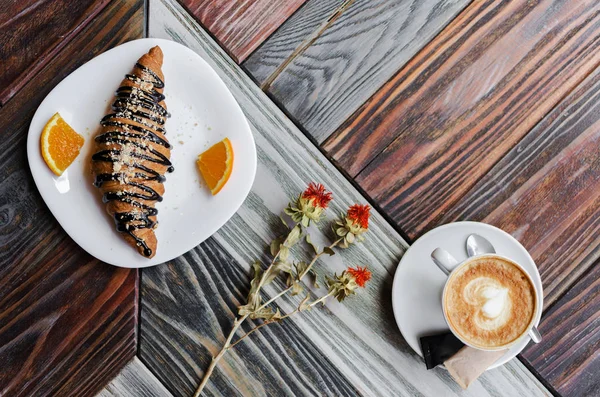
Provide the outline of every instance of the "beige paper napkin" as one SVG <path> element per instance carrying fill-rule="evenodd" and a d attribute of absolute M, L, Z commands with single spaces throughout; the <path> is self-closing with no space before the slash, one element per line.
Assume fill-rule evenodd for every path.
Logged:
<path fill-rule="evenodd" d="M 463 389 L 467 389 L 470 384 L 474 381 L 498 359 L 505 354 L 507 350 L 495 351 L 484 351 L 467 346 L 463 346 L 455 355 L 444 361 L 444 365 L 455 380 Z"/>

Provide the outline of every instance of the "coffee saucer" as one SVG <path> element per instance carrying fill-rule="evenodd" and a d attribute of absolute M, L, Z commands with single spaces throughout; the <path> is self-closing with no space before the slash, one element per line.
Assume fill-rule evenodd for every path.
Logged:
<path fill-rule="evenodd" d="M 537 267 L 528 252 L 514 237 L 500 229 L 487 224 L 476 222 L 457 222 L 441 226 L 428 232 L 420 238 L 405 252 L 395 273 L 392 291 L 392 302 L 395 319 L 404 338 L 414 351 L 422 357 L 423 355 L 420 345 L 419 337 L 450 331 L 444 319 L 441 301 L 441 296 L 446 277 L 433 262 L 430 255 L 435 248 L 440 247 L 448 251 L 460 262 L 467 258 L 466 241 L 470 234 L 478 234 L 490 241 L 498 254 L 513 260 L 523 266 L 534 282 L 538 295 L 538 307 L 543 307 L 543 295 L 541 279 Z M 494 368 L 504 364 L 520 353 L 531 340 L 528 335 L 513 346 L 488 369 Z M 535 323 L 537 327 L 542 314 L 539 309 Z"/>

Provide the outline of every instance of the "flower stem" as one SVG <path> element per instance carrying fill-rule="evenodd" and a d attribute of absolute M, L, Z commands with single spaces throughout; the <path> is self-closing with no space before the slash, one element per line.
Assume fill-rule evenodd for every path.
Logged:
<path fill-rule="evenodd" d="M 316 254 L 307 267 L 303 273 L 299 275 L 298 280 L 294 280 L 291 286 L 288 287 L 277 294 L 270 299 L 258 308 L 256 311 L 259 311 L 272 303 L 277 299 L 282 296 L 288 293 L 292 288 L 293 284 L 298 282 L 311 270 L 316 261 L 326 252 L 322 251 L 320 253 Z M 327 247 L 332 249 L 340 243 L 343 239 L 340 238 Z"/>
<path fill-rule="evenodd" d="M 301 311 L 300 306 L 298 308 L 291 312 L 283 316 L 276 320 L 270 320 L 266 321 L 259 325 L 249 331 L 235 342 L 231 344 L 229 348 L 233 348 L 235 346 L 247 337 L 257 331 L 261 328 L 267 325 L 271 324 L 275 322 L 280 322 L 285 319 Z M 314 301 L 307 305 L 307 307 L 311 308 L 333 295 L 331 292 Z"/>
<path fill-rule="evenodd" d="M 329 293 L 314 301 L 309 304 L 308 307 L 312 308 L 313 307 L 319 303 L 322 302 L 329 297 L 333 295 L 333 292 L 329 292 Z"/>
<path fill-rule="evenodd" d="M 302 279 L 311 269 L 316 262 L 325 252 L 323 249 L 321 252 L 316 255 L 315 256 L 309 264 L 304 272 L 300 275 L 299 279 Z M 340 243 L 343 239 L 341 237 L 326 248 L 332 249 Z"/>
<path fill-rule="evenodd" d="M 261 328 L 272 323 L 283 320 L 284 319 L 289 317 L 294 314 L 299 312 L 299 308 L 281 317 L 277 320 L 268 320 L 262 323 L 246 333 L 246 334 L 241 337 L 235 342 L 230 345 L 230 348 L 232 348 L 244 339 Z"/>
<path fill-rule="evenodd" d="M 211 363 L 204 375 L 202 381 L 199 386 L 194 395 L 194 397 L 198 397 L 202 392 L 208 381 L 217 364 L 228 349 L 232 347 L 231 342 L 233 337 L 241 325 L 246 319 L 249 315 L 245 315 L 241 317 L 236 319 L 232 329 L 226 340 L 226 341 L 221 350 L 217 355 L 212 358 Z"/>
<path fill-rule="evenodd" d="M 248 332 L 231 345 L 231 340 L 241 325 L 249 315 L 247 314 L 235 320 L 233 327 L 224 344 L 220 352 L 212 358 L 210 366 L 205 373 L 201 382 L 193 397 L 197 397 L 201 394 L 217 364 L 226 352 L 228 350 L 237 344 L 248 336 L 264 326 L 278 320 L 269 320 L 264 322 Z M 281 252 L 279 250 L 263 274 L 256 292 L 258 294 L 263 285 L 269 271 L 274 265 Z M 294 284 L 298 282 L 308 273 L 319 258 L 326 253 L 323 250 L 314 257 L 303 273 L 298 276 L 298 280 L 294 280 Z M 291 286 L 283 290 L 259 307 L 256 311 L 259 311 L 290 291 L 293 287 Z M 328 294 L 308 305 L 311 307 L 327 298 L 331 294 Z M 281 317 L 279 320 L 282 320 L 300 311 L 299 308 L 292 312 Z M 332 249 L 344 239 L 339 238 L 328 247 Z"/>

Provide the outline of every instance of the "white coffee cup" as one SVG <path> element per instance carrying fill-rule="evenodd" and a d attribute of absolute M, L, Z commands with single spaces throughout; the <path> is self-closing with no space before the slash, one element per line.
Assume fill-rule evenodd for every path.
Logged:
<path fill-rule="evenodd" d="M 448 276 L 445 283 L 441 299 L 444 317 L 447 324 L 453 334 L 466 345 L 480 350 L 491 351 L 505 350 L 511 347 L 520 341 L 530 333 L 535 325 L 536 320 L 539 316 L 539 311 L 542 309 L 539 304 L 538 297 L 539 291 L 528 272 L 520 265 L 516 262 L 503 256 L 495 254 L 488 254 L 473 256 L 468 258 L 461 262 L 459 262 L 449 253 L 443 249 L 437 248 L 432 252 L 431 256 L 434 262 L 442 272 Z M 495 258 L 509 262 L 521 270 L 528 278 L 534 292 L 534 302 L 535 306 L 534 313 L 530 322 L 526 328 L 519 337 L 507 344 L 500 346 L 489 347 L 475 346 L 462 338 L 458 332 L 453 328 L 446 311 L 446 306 L 444 303 L 448 282 L 451 278 L 452 274 L 475 260 L 486 258 Z"/>

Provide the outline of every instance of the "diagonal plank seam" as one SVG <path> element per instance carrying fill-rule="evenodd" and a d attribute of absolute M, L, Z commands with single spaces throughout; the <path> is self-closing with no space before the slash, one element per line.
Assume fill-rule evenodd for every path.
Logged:
<path fill-rule="evenodd" d="M 38 59 L 42 59 L 48 57 L 46 61 L 27 66 L 24 71 L 19 74 L 13 82 L 3 89 L 0 90 L 0 108 L 2 107 L 20 91 L 26 83 L 38 75 L 40 71 L 44 69 L 45 65 L 57 58 L 63 49 L 101 13 L 109 4 L 111 0 L 104 0 L 89 14 L 85 16 L 76 22 L 73 29 L 64 36 L 59 38 L 52 46 L 46 49 L 43 53 L 39 55 Z M 24 15 L 37 8 L 37 4 L 27 8 L 21 12 L 18 16 Z"/>
<path fill-rule="evenodd" d="M 600 67 L 600 62 L 591 68 L 576 82 L 563 94 L 547 112 L 543 114 L 529 130 L 503 156 L 494 163 L 490 169 L 503 159 L 508 152 L 514 147 L 518 145 L 529 133 L 542 120 L 549 114 L 583 82 L 589 75 L 593 73 L 596 68 Z M 373 95 L 366 100 L 364 104 L 360 107 L 333 133 L 321 144 L 323 148 L 331 147 L 332 148 L 336 145 L 335 140 L 339 139 L 339 133 L 346 129 L 346 121 L 358 119 L 357 116 L 364 111 L 364 105 L 370 103 L 379 94 L 379 89 Z M 429 47 L 438 37 L 442 37 L 451 24 L 449 24 L 431 39 L 427 45 L 408 60 L 405 65 L 400 68 L 388 81 L 394 80 L 399 75 L 409 69 L 412 65 L 413 60 L 421 55 L 421 53 L 429 51 L 431 53 L 435 52 L 437 46 L 430 50 Z M 393 139 L 380 150 L 377 155 L 368 161 L 358 170 L 354 173 L 355 177 L 359 175 L 375 161 L 376 161 L 379 155 L 384 152 L 395 143 L 396 139 Z M 460 18 L 462 14 L 470 12 L 468 5 L 453 19 L 456 20 Z M 353 178 L 351 174 L 347 173 L 349 178 Z M 329 153 L 326 149 L 324 153 Z M 407 73 L 408 76 L 413 73 Z"/>
<path fill-rule="evenodd" d="M 330 142 L 337 138 L 335 133 L 345 128 L 343 123 L 339 129 L 327 138 L 322 145 L 316 145 L 319 149 L 330 161 L 335 166 L 384 218 L 402 237 L 410 246 L 414 241 L 388 213 L 354 179 L 351 174 L 342 167 L 329 153 L 326 148 Z M 600 67 L 600 62 L 593 67 L 586 71 L 584 75 L 567 90 L 563 94 L 546 113 L 542 114 L 533 126 L 519 140 L 491 165 L 490 169 L 492 169 L 508 155 L 511 149 L 519 145 L 528 135 L 545 117 L 552 112 L 575 90 L 593 73 L 596 68 Z M 428 45 L 418 52 L 402 67 L 389 79 L 392 80 L 399 74 L 403 73 L 406 69 L 410 67 L 412 60 L 420 55 L 424 51 L 428 50 L 429 44 Z M 371 163 L 377 159 L 377 155 L 370 160 L 355 174 L 358 175 L 366 169 Z M 437 37 L 444 34 L 446 27 L 433 37 L 430 43 L 434 43 Z M 354 115 L 359 113 L 364 109 L 361 105 L 349 119 L 353 119 Z M 384 147 L 379 153 L 383 152 L 396 141 L 392 140 L 389 144 Z M 456 16 L 455 20 L 459 18 L 462 13 L 468 12 L 468 6 Z M 364 103 L 368 103 L 371 99 L 377 95 L 377 91 Z M 289 116 L 283 107 L 275 100 L 279 107 Z M 291 118 L 297 126 L 298 124 L 292 116 Z M 306 134 L 303 127 L 299 126 L 302 131 Z M 483 174 L 480 179 L 487 174 Z"/>
<path fill-rule="evenodd" d="M 469 140 L 469 150 L 473 151 L 481 146 L 481 140 L 483 139 L 482 132 L 491 131 L 494 135 L 490 136 L 497 142 L 504 142 L 500 139 L 504 134 L 512 138 L 508 141 L 503 143 L 503 150 L 491 159 L 487 159 L 486 165 L 485 169 L 478 169 L 477 174 L 484 173 L 487 169 L 488 164 L 495 160 L 499 156 L 503 155 L 506 148 L 511 145 L 524 134 L 537 120 L 539 115 L 547 111 L 550 107 L 555 105 L 556 101 L 563 95 L 564 91 L 574 86 L 589 69 L 597 64 L 598 60 L 596 55 L 596 61 L 593 61 L 593 51 L 582 52 L 586 58 L 592 57 L 584 67 L 577 69 L 574 63 L 569 60 L 569 58 L 565 59 L 558 58 L 548 65 L 552 66 L 560 62 L 560 70 L 565 70 L 561 65 L 565 65 L 571 73 L 563 73 L 561 78 L 568 80 L 568 84 L 564 84 L 560 91 L 546 92 L 545 106 L 535 112 L 535 117 L 526 117 L 524 110 L 514 115 L 506 116 L 505 124 L 511 127 L 525 123 L 527 124 L 516 129 L 516 134 L 511 132 L 512 135 L 506 134 L 499 132 L 502 125 L 497 124 L 496 121 L 489 119 L 485 121 L 489 113 L 486 108 L 486 113 L 482 115 L 473 116 L 475 122 L 477 122 L 477 129 L 473 129 L 472 134 L 477 140 Z M 443 202 L 445 193 L 450 191 L 451 184 L 455 185 L 459 182 L 465 180 L 465 175 L 461 176 L 456 170 L 452 163 L 457 164 L 457 159 L 461 156 L 461 161 L 468 158 L 458 151 L 450 157 L 449 166 L 441 165 L 436 159 L 435 154 L 435 150 L 440 150 L 440 147 L 449 147 L 453 145 L 457 146 L 458 139 L 465 136 L 465 134 L 472 126 L 465 121 L 460 119 L 454 122 L 451 117 L 444 126 L 444 131 L 452 131 L 451 129 L 458 121 L 465 125 L 462 129 L 448 137 L 447 142 L 443 142 L 438 145 L 429 148 L 425 147 L 425 152 L 430 151 L 427 156 L 420 155 L 424 158 L 422 163 L 417 162 L 417 166 L 410 164 L 412 162 L 404 163 L 411 173 L 405 174 L 408 179 L 413 178 L 422 181 L 433 178 L 438 178 L 434 171 L 445 169 L 445 174 L 439 174 L 441 178 L 445 178 L 440 181 L 436 179 L 427 183 L 430 185 L 438 183 L 436 187 L 439 189 L 442 183 L 447 185 L 441 194 L 433 192 L 431 194 L 436 203 L 441 206 L 433 207 L 439 215 L 445 208 L 440 205 L 449 206 L 450 201 Z M 376 173 L 373 171 L 374 176 L 370 174 L 370 170 L 376 170 L 379 164 L 387 165 L 391 164 L 403 166 L 392 160 L 394 154 L 402 150 L 399 144 L 405 141 L 409 141 L 413 138 L 418 140 L 419 135 L 413 135 L 405 134 L 396 140 L 395 144 L 379 155 L 380 159 L 373 163 L 365 170 L 361 174 L 357 179 L 360 183 L 371 183 L 371 187 L 367 184 L 364 188 L 375 191 L 375 197 L 383 195 L 392 189 L 392 191 L 399 190 L 398 197 L 391 197 L 394 199 L 388 201 L 385 205 L 393 206 L 396 212 L 391 214 L 397 219 L 401 216 L 409 217 L 413 219 L 406 226 L 412 226 L 416 228 L 422 228 L 424 224 L 422 220 L 417 218 L 414 213 L 409 213 L 401 214 L 412 210 L 411 206 L 421 207 L 423 206 L 414 204 L 415 197 L 418 187 L 413 185 L 407 189 L 402 187 L 402 181 L 398 177 L 396 184 L 389 177 L 385 177 L 379 174 L 379 184 L 377 184 Z M 586 44 L 584 48 L 592 48 L 598 44 L 598 37 L 587 34 L 587 37 L 590 37 L 594 40 L 584 39 L 590 43 Z M 526 78 L 532 73 L 527 71 L 533 69 L 537 69 L 540 63 L 539 60 L 536 64 L 528 69 L 524 69 L 518 64 L 515 65 L 521 68 L 523 77 Z M 532 80 L 532 84 L 543 87 L 543 82 L 548 79 L 545 77 Z M 499 99 L 506 100 L 508 95 L 514 91 L 514 87 L 509 87 L 512 91 L 500 92 Z M 497 111 L 493 119 L 502 119 L 508 112 L 501 113 Z M 510 111 L 515 113 L 515 100 L 508 102 Z M 525 98 L 530 98 L 530 93 L 524 92 L 518 93 Z M 398 118 L 398 120 L 404 123 L 409 123 L 412 119 Z M 364 127 L 362 134 L 370 139 L 368 130 Z M 582 31 L 581 35 L 579 35 L 579 39 L 586 36 L 586 32 Z M 428 139 L 432 142 L 436 142 L 433 138 L 426 136 L 424 140 Z M 575 26 L 575 30 L 581 30 L 581 24 Z M 348 155 L 342 162 L 349 163 Z M 394 171 L 392 175 L 399 176 L 399 172 Z M 385 184 L 380 183 L 383 179 L 388 179 Z M 410 156 L 415 157 L 419 156 L 411 152 Z M 400 75 L 394 82 L 405 76 Z M 394 105 L 397 110 L 403 107 Z M 356 164 L 355 167 L 358 168 L 363 164 Z M 527 58 L 531 58 L 528 54 L 524 53 Z M 375 126 L 377 120 L 370 125 Z M 453 200 L 457 197 L 457 193 L 455 193 Z M 387 143 L 387 139 L 380 146 Z M 381 128 L 384 132 L 387 127 Z M 595 12 L 594 18 L 599 14 Z M 451 175 L 454 181 L 450 179 L 449 175 Z M 379 98 L 384 97 L 380 93 Z M 466 189 L 460 189 L 461 193 Z M 546 55 L 542 60 L 547 59 Z M 463 114 L 468 116 L 468 112 Z M 493 131 L 489 129 L 493 127 Z M 393 84 L 388 85 L 393 87 Z M 493 102 L 489 101 L 488 102 L 493 104 Z M 474 111 L 470 114 L 475 114 Z"/>
<path fill-rule="evenodd" d="M 585 80 L 600 64 L 600 62 L 595 64 L 590 68 L 584 71 L 578 80 L 573 81 L 571 86 L 567 87 L 562 96 L 556 97 L 554 103 L 550 106 L 545 113 L 540 113 L 538 117 L 534 121 L 531 126 L 512 146 L 508 147 L 502 157 L 493 162 L 490 162 L 489 171 L 500 161 L 530 133 L 536 125 L 537 125 L 555 109 L 561 102 L 565 100 L 570 93 L 582 84 Z M 562 69 L 553 71 L 554 75 L 549 75 L 545 77 L 546 81 L 552 81 L 556 74 L 561 73 Z M 432 211 L 426 207 L 422 207 L 414 216 L 419 216 L 430 211 Z M 476 137 L 481 140 L 477 147 L 484 146 L 486 138 L 482 134 Z M 397 137 L 379 153 L 384 153 L 388 147 L 395 145 L 397 140 L 401 137 Z M 590 52 L 591 43 L 589 46 L 584 47 L 578 51 L 580 52 Z M 357 179 L 361 174 L 373 161 L 370 161 L 357 175 Z M 595 13 L 592 17 L 588 18 L 585 23 L 595 18 L 600 13 Z M 396 198 L 388 204 L 395 205 L 400 198 Z M 451 190 L 447 190 L 446 197 L 450 194 Z M 532 71 L 528 71 L 527 75 L 532 74 Z M 378 155 L 372 160 L 376 160 L 379 155 Z M 478 179 L 479 181 L 485 174 Z M 532 94 L 528 93 L 529 97 Z M 532 119 L 530 116 L 528 119 Z"/>
<path fill-rule="evenodd" d="M 179 37 L 180 32 L 171 30 L 172 28 L 168 25 L 164 27 L 164 31 L 165 35 L 169 35 L 173 38 Z M 224 56 L 221 54 L 217 53 L 214 60 L 217 64 L 225 58 L 230 58 Z M 194 32 L 197 30 L 197 22 L 193 21 L 189 21 L 190 23 L 193 22 L 195 26 L 191 26 L 190 32 L 193 28 Z M 180 16 L 175 15 L 175 18 L 179 19 L 178 23 L 179 22 L 183 23 L 187 21 L 183 21 Z M 172 6 L 176 8 L 177 4 L 172 5 L 170 4 L 165 4 L 166 8 Z M 210 38 L 210 36 L 203 30 L 202 35 Z M 413 393 L 410 394 L 417 394 L 417 389 L 410 389 Z M 245 78 L 244 73 L 236 73 Z M 308 145 L 313 147 L 311 147 L 311 151 L 315 149 L 314 145 Z M 261 91 L 259 90 L 256 95 L 261 94 Z M 299 135 L 302 138 L 306 138 L 306 136 Z M 256 120 L 250 120 L 252 125 L 253 121 L 255 122 Z M 186 40 L 183 36 L 181 41 Z M 278 108 L 274 107 L 271 109 L 275 110 Z M 244 87 L 241 87 L 240 90 L 244 90 Z M 222 240 L 219 240 L 219 243 L 222 244 Z M 250 89 L 250 84 L 249 86 L 245 89 Z M 256 88 L 253 84 L 251 88 Z M 230 233 L 236 231 L 232 229 Z M 523 372 L 529 374 L 527 370 Z M 213 46 L 215 43 L 212 43 Z M 235 65 L 236 67 L 239 65 Z M 277 116 L 277 114 L 274 115 Z"/>
<path fill-rule="evenodd" d="M 268 91 L 264 91 L 268 97 L 278 108 L 313 145 L 329 162 L 352 186 L 374 210 L 376 210 L 384 220 L 394 231 L 398 233 L 408 246 L 412 245 L 414 241 L 410 236 L 401 229 L 400 225 L 393 221 L 392 217 L 387 213 L 377 201 L 375 201 L 351 175 L 327 151 L 321 144 L 320 146 L 315 139 L 304 127 L 282 104 L 277 98 Z M 242 69 L 255 84 L 257 82 L 254 78 L 244 67 L 240 65 Z M 230 58 L 232 57 L 227 53 Z"/>
<path fill-rule="evenodd" d="M 392 218 L 382 207 L 377 201 L 373 199 L 353 177 L 326 151 L 293 115 L 283 106 L 281 102 L 268 91 L 264 91 L 269 98 L 278 108 L 298 129 L 329 162 L 352 186 L 374 210 L 376 210 L 384 220 L 394 231 L 398 233 L 408 246 L 412 245 L 414 241 Z M 241 66 L 251 80 L 256 83 L 256 80 Z"/>
<path fill-rule="evenodd" d="M 236 1 L 226 0 L 179 0 L 182 6 L 210 35 L 218 44 L 237 64 L 241 64 L 277 30 L 284 22 L 301 8 L 306 0 L 288 0 L 284 1 L 262 0 L 240 0 Z"/>
<path fill-rule="evenodd" d="M 378 212 L 389 226 L 396 231 L 409 247 L 414 242 L 387 213 L 383 209 L 354 179 L 328 152 L 324 147 L 324 144 L 320 145 L 315 138 L 300 122 L 282 103 L 278 98 L 261 85 L 261 89 L 278 108 L 303 134 L 314 146 L 341 174 L 358 192 L 367 202 L 370 206 Z M 234 62 L 235 60 L 227 49 L 222 46 L 219 42 L 205 26 L 197 21 L 205 31 L 225 52 Z M 255 84 L 259 85 L 255 77 L 241 63 L 240 67 Z M 341 12 L 332 19 L 335 13 L 334 11 L 328 20 L 330 26 L 341 14 Z M 352 4 L 355 0 L 348 0 L 344 10 Z M 311 46 L 312 42 L 304 47 L 304 50 Z M 269 84 L 273 82 L 277 76 L 269 80 Z M 312 41 L 314 42 L 318 37 L 317 35 Z M 285 66 L 278 72 L 281 73 Z M 302 54 L 299 52 L 296 57 Z M 261 46 L 265 44 L 266 41 L 261 44 Z M 294 60 L 290 57 L 290 62 Z M 295 11 L 298 12 L 302 7 Z"/>
<path fill-rule="evenodd" d="M 192 250 L 177 259 L 177 267 L 188 266 L 192 269 L 192 264 L 196 262 L 203 264 L 203 268 L 208 269 L 212 268 L 212 271 L 222 263 L 222 259 L 226 258 L 226 262 L 233 264 L 237 264 L 236 268 L 243 269 L 238 259 L 231 257 L 226 248 L 215 238 L 211 237 Z M 317 351 L 318 348 L 310 339 L 306 332 L 293 321 L 289 322 L 275 324 L 273 327 L 266 328 L 256 335 L 257 339 L 249 339 L 244 342 L 253 344 L 252 345 L 259 346 L 266 340 L 274 338 L 274 334 L 282 331 L 281 327 L 283 327 L 285 333 L 295 333 L 297 338 L 305 343 L 304 349 L 311 347 Z M 178 390 L 171 385 L 162 381 L 160 377 L 165 375 L 155 370 L 152 360 L 156 358 L 146 351 L 145 355 L 139 354 L 137 357 L 159 381 L 166 388 L 173 394 L 177 396 Z M 363 396 L 360 392 L 349 380 L 342 372 L 336 372 L 336 375 L 340 381 L 352 388 L 356 396 Z M 230 310 L 230 314 L 235 315 L 237 312 L 237 305 L 241 304 L 241 301 L 234 299 L 228 305 Z M 336 368 L 327 355 L 324 354 L 319 358 L 321 363 L 327 362 L 334 372 Z M 145 316 L 156 315 L 151 304 L 146 303 L 144 310 L 149 313 Z M 240 348 L 233 349 L 230 354 L 242 355 Z M 273 302 L 277 309 L 285 312 L 283 306 L 276 302 Z M 192 270 L 199 280 L 202 276 L 201 274 L 196 274 L 197 270 Z M 254 329 L 257 323 L 253 321 L 251 325 L 250 329 Z M 151 331 L 147 331 L 151 326 L 146 325 L 145 330 L 146 335 Z M 280 287 L 284 287 L 283 283 L 276 281 Z M 316 298 L 313 293 L 309 291 L 311 297 Z M 198 256 L 195 259 L 187 258 L 191 256 Z M 214 352 L 208 351 L 209 358 Z M 197 363 L 198 368 L 203 368 L 201 364 Z M 249 330 L 245 328 L 243 334 Z M 330 310 L 324 307 L 323 310 Z M 232 317 L 226 320 L 231 321 Z M 221 262 L 219 262 L 219 257 L 221 257 Z M 149 276 L 151 281 L 153 276 Z M 149 319 L 148 323 L 153 323 Z M 268 298 L 272 295 L 267 294 Z M 235 342 L 241 341 L 241 338 Z"/>
<path fill-rule="evenodd" d="M 182 2 L 180 2 L 181 5 L 189 15 L 191 15 L 194 19 L 207 33 L 219 46 L 228 56 L 235 60 L 236 58 L 232 52 L 223 44 L 221 42 L 215 34 L 210 30 L 206 24 L 202 22 L 199 18 L 195 18 L 194 12 L 190 9 Z M 150 15 L 149 7 L 147 12 L 146 17 L 149 21 Z M 149 5 L 151 0 L 147 0 Z M 149 33 L 149 22 L 148 23 L 148 31 Z M 150 37 L 148 33 L 147 37 Z"/>
<path fill-rule="evenodd" d="M 444 39 L 445 31 L 452 28 L 452 22 L 459 21 L 464 14 L 468 14 L 472 11 L 470 9 L 471 1 L 445 26 L 435 35 L 432 38 L 423 48 L 418 51 L 411 57 L 389 78 L 387 82 L 383 83 L 380 88 L 397 78 L 397 76 L 406 71 L 413 71 L 405 74 L 408 76 L 412 75 L 412 72 L 416 72 L 418 66 L 413 66 L 413 61 L 423 53 L 434 54 L 438 49 L 448 45 Z M 335 141 L 340 138 L 341 134 L 348 126 L 349 121 L 358 120 L 358 116 L 363 112 L 366 105 L 375 100 L 381 89 L 378 89 L 359 107 L 330 135 L 322 142 L 322 147 L 334 149 L 337 143 Z M 357 176 L 375 160 L 378 156 L 373 156 L 363 167 L 353 173 Z M 383 152 L 394 143 L 395 139 L 382 148 L 378 153 Z M 436 45 L 437 40 L 441 40 L 441 44 Z M 385 101 L 390 100 L 386 98 Z"/>
<path fill-rule="evenodd" d="M 290 56 L 283 61 L 263 83 L 260 87 L 263 91 L 267 91 L 275 80 L 287 67 L 291 63 L 299 56 L 303 54 L 344 12 L 347 9 L 354 3 L 354 0 L 345 0 L 339 7 L 335 9 L 331 15 L 310 35 L 294 50 Z"/>
<path fill-rule="evenodd" d="M 362 186 L 358 184 L 342 166 L 332 157 L 328 153 L 324 148 L 316 144 L 315 145 L 316 147 L 343 176 L 358 192 L 367 202 L 369 205 L 379 213 L 387 224 L 398 233 L 403 240 L 407 243 L 409 247 L 414 243 L 413 239 L 402 229 L 399 223 L 395 222 L 391 216 L 384 210 L 382 206 L 365 191 Z M 308 135 L 304 129 L 299 127 L 299 128 L 309 139 L 314 144 L 312 136 Z M 274 102 L 279 106 L 279 102 L 275 101 Z M 392 277 L 395 274 L 390 273 Z M 287 115 L 286 111 L 283 112 Z M 292 118 L 291 120 L 295 122 Z"/>
<path fill-rule="evenodd" d="M 525 142 L 531 133 L 540 126 L 548 116 L 557 111 L 562 112 L 561 107 L 566 100 L 567 102 L 570 96 L 580 89 L 584 89 L 588 78 L 600 68 L 600 61 L 583 75 L 582 79 L 568 89 L 565 93 L 533 126 L 502 156 L 490 166 L 490 171 L 494 169 L 498 164 L 502 162 L 511 155 L 512 150 Z M 583 263 L 587 262 L 589 257 L 592 257 L 590 266 L 572 280 L 565 280 L 567 284 L 564 288 L 557 296 L 553 297 L 551 302 L 543 311 L 544 315 L 555 306 L 560 300 L 565 295 L 570 291 L 572 287 L 576 285 L 590 273 L 599 262 L 594 257 L 594 252 L 592 252 L 578 263 Z M 464 196 L 469 196 L 474 189 L 477 189 L 478 183 L 486 177 L 489 172 L 480 177 L 473 187 L 466 192 Z M 459 219 L 465 217 L 464 210 L 460 216 L 454 219 Z"/>
<path fill-rule="evenodd" d="M 596 266 L 600 266 L 600 259 L 593 263 L 590 267 L 583 272 L 574 279 L 567 288 L 555 297 L 553 302 L 551 303 L 543 310 L 542 318 L 541 322 L 544 318 L 545 314 L 551 310 L 559 303 L 561 299 L 571 291 L 572 287 L 576 286 L 579 283 L 589 275 L 593 271 Z"/>
<path fill-rule="evenodd" d="M 553 397 L 562 397 L 560 393 L 556 390 L 552 384 L 544 378 L 530 362 L 520 353 L 516 358 L 524 365 L 527 370 L 531 372 L 546 389 L 551 393 Z"/>
<path fill-rule="evenodd" d="M 141 268 L 136 270 L 137 274 L 134 291 L 135 295 L 134 302 L 134 339 L 135 351 L 136 357 L 140 350 L 141 320 L 141 290 L 142 276 L 143 272 Z"/>
<path fill-rule="evenodd" d="M 148 31 L 149 33 L 149 1 L 151 0 L 143 0 L 143 35 L 144 39 L 149 37 Z"/>
<path fill-rule="evenodd" d="M 17 20 L 25 16 L 33 11 L 38 8 L 42 3 L 38 2 L 38 3 L 33 4 L 25 8 L 10 18 L 7 19 L 4 23 L 0 24 L 0 29 L 2 29 L 8 25 L 10 25 L 15 20 Z"/>
<path fill-rule="evenodd" d="M 138 350 L 136 354 L 137 359 L 141 360 L 140 361 L 148 370 L 160 383 L 169 393 L 174 396 L 177 395 L 177 390 L 172 388 L 173 387 L 169 384 L 164 382 L 160 377 L 160 373 L 154 369 L 153 364 L 145 359 L 144 359 L 142 355 L 140 355 L 141 350 Z"/>

